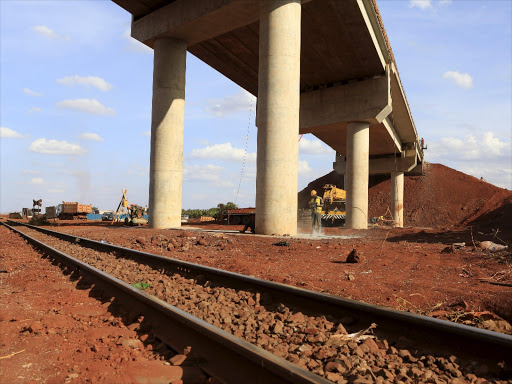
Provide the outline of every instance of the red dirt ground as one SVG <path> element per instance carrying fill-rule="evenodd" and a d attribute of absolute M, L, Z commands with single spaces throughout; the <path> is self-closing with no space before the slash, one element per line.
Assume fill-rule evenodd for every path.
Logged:
<path fill-rule="evenodd" d="M 59 222 L 53 229 L 179 259 L 349 298 L 446 319 L 483 326 L 501 332 L 512 333 L 510 326 L 494 315 L 512 322 L 512 287 L 489 284 L 486 280 L 512 284 L 512 254 L 509 250 L 498 254 L 486 253 L 472 247 L 473 241 L 498 240 L 512 241 L 512 192 L 497 187 L 438 164 L 429 164 L 423 177 L 405 178 L 405 224 L 431 228 L 374 228 L 367 231 L 357 231 L 338 228 L 324 228 L 324 234 L 338 237 L 312 238 L 308 235 L 287 240 L 290 247 L 272 245 L 283 239 L 230 232 L 242 228 L 211 223 L 192 223 L 183 227 L 188 230 L 154 230 L 142 227 L 113 226 L 100 222 Z M 0 376 L 3 382 L 35 383 L 40 382 L 131 382 L 128 368 L 136 364 L 156 364 L 164 369 L 159 356 L 144 348 L 135 352 L 118 345 L 120 338 L 138 338 L 123 323 L 123 319 L 108 312 L 101 303 L 88 296 L 89 290 L 77 290 L 61 272 L 46 259 L 42 259 L 17 236 L 0 226 L 1 298 L 0 325 L 0 358 L 17 351 L 26 350 L 10 358 L 0 360 Z M 370 187 L 370 215 L 383 215 L 389 202 L 389 180 Z M 356 265 L 344 262 L 352 249 L 357 249 L 362 261 Z M 447 246 L 464 241 L 467 246 L 449 253 L 442 252 Z M 83 307 L 102 312 L 95 317 L 79 311 Z M 106 333 L 102 340 L 90 334 L 95 329 L 103 329 Z M 306 219 L 301 230 L 305 233 L 311 232 Z M 326 184 L 330 176 L 326 175 L 316 183 Z M 342 236 L 361 236 L 356 238 L 342 238 Z"/>
<path fill-rule="evenodd" d="M 225 226 L 217 224 L 193 224 L 188 231 L 172 230 L 154 230 L 142 227 L 111 226 L 105 223 L 98 222 L 87 225 L 71 223 L 61 225 L 53 229 L 60 231 L 166 256 L 262 278 L 376 304 L 427 314 L 441 309 L 448 312 L 439 314 L 447 318 L 462 311 L 491 311 L 511 321 L 512 317 L 512 291 L 511 287 L 491 285 L 480 280 L 490 280 L 512 283 L 512 255 L 508 252 L 497 254 L 487 254 L 468 246 L 450 253 L 442 253 L 443 249 L 455 242 L 471 243 L 470 233 L 463 230 L 447 231 L 411 229 L 394 229 L 376 228 L 365 232 L 333 228 L 326 229 L 327 234 L 339 236 L 367 236 L 356 238 L 311 238 L 307 235 L 297 239 L 289 239 L 290 247 L 280 247 L 272 244 L 281 239 L 248 234 L 197 231 L 193 229 L 199 227 L 203 230 L 222 229 L 226 230 L 241 229 L 240 226 Z M 354 247 L 360 253 L 362 262 L 358 264 L 345 264 L 345 258 Z M 476 234 L 479 240 L 492 239 L 492 234 L 484 235 Z M 347 279 L 348 273 L 355 276 L 354 282 Z"/>
<path fill-rule="evenodd" d="M 89 286 L 84 286 L 64 275 L 60 268 L 38 254 L 17 235 L 1 225 L 0 230 L 0 296 L 1 300 L 0 315 L 0 383 L 141 383 L 141 377 L 148 384 L 172 382 L 190 374 L 190 368 L 165 365 L 163 359 L 168 356 L 156 351 L 158 344 L 152 341 L 150 334 L 138 328 L 139 324 L 137 320 L 130 321 L 116 311 L 110 302 L 103 303 L 95 298 Z"/>

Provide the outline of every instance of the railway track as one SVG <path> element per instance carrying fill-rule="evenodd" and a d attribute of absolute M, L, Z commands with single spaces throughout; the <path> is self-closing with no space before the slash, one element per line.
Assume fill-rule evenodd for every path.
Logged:
<path fill-rule="evenodd" d="M 108 295 L 119 297 L 132 304 L 132 310 L 150 319 L 155 334 L 177 351 L 191 344 L 202 355 L 198 366 L 212 377 L 227 383 L 269 382 L 317 383 L 413 382 L 512 382 L 512 337 L 476 328 L 354 301 L 151 254 L 32 226 L 12 222 L 21 230 L 11 227 L 35 246 L 92 279 L 100 285 Z M 131 287 L 142 278 L 152 286 L 146 292 Z M 356 333 L 373 327 L 368 335 Z M 65 249 L 72 257 L 54 248 Z M 36 237 L 51 245 L 42 244 Z"/>

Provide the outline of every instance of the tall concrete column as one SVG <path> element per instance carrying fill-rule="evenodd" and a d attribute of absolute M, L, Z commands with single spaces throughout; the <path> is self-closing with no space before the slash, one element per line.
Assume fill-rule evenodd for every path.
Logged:
<path fill-rule="evenodd" d="M 258 99 L 257 173 L 256 196 L 256 233 L 281 235 L 286 234 L 294 235 L 297 233 L 298 184 L 298 147 L 300 88 L 300 52 L 301 30 L 301 0 L 260 0 L 260 29 Z"/>
<path fill-rule="evenodd" d="M 391 172 L 391 214 L 392 212 L 395 227 L 403 228 L 403 205 L 404 183 L 404 172 Z"/>
<path fill-rule="evenodd" d="M 347 147 L 346 170 L 346 190 L 347 194 L 346 211 L 346 227 L 354 229 L 366 229 L 368 221 L 368 189 L 369 167 L 369 123 L 365 122 L 356 122 L 348 124 L 347 131 Z"/>
<path fill-rule="evenodd" d="M 181 227 L 182 189 L 183 146 L 185 93 L 186 51 L 186 43 L 175 39 L 163 38 L 156 41 L 154 47 L 154 63 L 153 86 L 151 138 L 150 175 L 149 200 L 149 227 L 154 228 Z"/>
<path fill-rule="evenodd" d="M 335 161 L 333 164 L 333 170 L 337 173 L 342 176 L 342 185 L 341 183 L 336 186 L 339 188 L 346 189 L 346 163 L 345 156 L 340 155 L 337 151 L 335 157 Z"/>

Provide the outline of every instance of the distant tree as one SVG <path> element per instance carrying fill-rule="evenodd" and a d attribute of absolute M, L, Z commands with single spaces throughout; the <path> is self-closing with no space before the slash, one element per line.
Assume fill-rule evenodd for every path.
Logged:
<path fill-rule="evenodd" d="M 238 207 L 235 203 L 231 202 L 228 202 L 225 206 L 226 209 L 237 209 Z"/>
<path fill-rule="evenodd" d="M 99 209 L 97 207 L 93 206 L 92 208 L 92 212 L 95 213 L 99 213 Z"/>
<path fill-rule="evenodd" d="M 227 209 L 234 209 L 238 208 L 237 205 L 232 202 L 229 202 L 225 204 L 221 203 L 217 204 L 217 207 L 213 207 L 208 209 L 182 209 L 182 215 L 187 215 L 191 218 L 200 218 L 201 216 L 205 216 L 216 217 L 220 211 L 221 212 Z"/>

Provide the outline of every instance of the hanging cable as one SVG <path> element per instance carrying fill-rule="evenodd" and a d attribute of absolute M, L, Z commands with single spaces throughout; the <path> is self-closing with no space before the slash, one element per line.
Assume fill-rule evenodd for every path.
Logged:
<path fill-rule="evenodd" d="M 250 130 L 251 122 L 252 112 L 254 101 L 255 100 L 251 100 L 251 102 L 249 112 L 248 124 L 247 129 L 247 133 L 245 145 L 244 156 L 241 171 L 240 178 L 234 203 L 237 204 L 237 202 L 239 195 L 241 184 L 243 177 L 245 166 L 247 155 L 248 146 Z"/>

